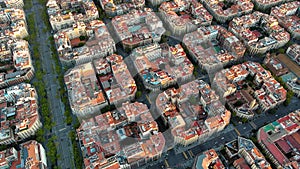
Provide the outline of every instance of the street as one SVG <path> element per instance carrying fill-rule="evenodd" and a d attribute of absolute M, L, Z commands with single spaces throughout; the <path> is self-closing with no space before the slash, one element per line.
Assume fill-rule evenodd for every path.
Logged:
<path fill-rule="evenodd" d="M 37 41 L 41 42 L 39 48 L 41 62 L 45 73 L 44 80 L 46 86 L 47 96 L 49 102 L 49 106 L 51 113 L 53 119 L 51 120 L 56 124 L 52 129 L 51 135 L 57 136 L 56 144 L 57 146 L 57 152 L 59 157 L 57 165 L 63 169 L 69 169 L 74 168 L 74 164 L 72 148 L 72 144 L 70 139 L 68 133 L 72 130 L 70 126 L 66 126 L 64 119 L 64 109 L 63 104 L 60 99 L 57 98 L 57 94 L 59 90 L 59 84 L 57 80 L 55 80 L 57 76 L 56 72 L 53 68 L 55 67 L 55 63 L 51 55 L 48 38 L 52 36 L 49 29 L 47 32 L 43 31 L 47 29 L 47 28 L 42 18 L 42 13 L 45 8 L 36 0 L 32 0 L 33 4 L 33 8 L 25 11 L 26 15 L 33 13 L 35 13 L 35 22 L 37 30 L 38 30 L 37 35 Z M 51 168 L 50 162 L 48 159 L 48 167 Z M 46 142 L 44 146 L 47 152 Z"/>
<path fill-rule="evenodd" d="M 173 137 L 169 129 L 161 123 L 160 114 L 155 107 L 157 96 L 161 91 L 147 93 L 145 89 L 140 87 L 139 90 L 142 91 L 142 96 L 136 100 L 146 104 L 150 110 L 153 117 L 158 124 L 166 140 L 165 151 L 160 159 L 148 163 L 141 168 L 157 169 L 160 168 L 167 168 L 166 166 L 173 168 L 184 168 L 191 167 L 194 162 L 195 157 L 200 153 L 213 148 L 219 150 L 227 143 L 235 139 L 239 136 L 247 137 L 256 136 L 255 131 L 266 124 L 286 115 L 292 111 L 300 109 L 299 98 L 293 97 L 290 106 L 286 107 L 282 105 L 278 106 L 276 114 L 262 113 L 257 115 L 251 120 L 245 123 L 239 123 L 238 121 L 234 121 L 235 126 L 231 123 L 222 131 L 214 134 L 202 143 L 195 143 L 186 147 L 174 145 Z M 55 62 L 52 58 L 52 54 L 50 48 L 48 39 L 53 36 L 52 35 L 49 29 L 48 31 L 42 16 L 43 16 L 42 12 L 46 8 L 40 4 L 38 0 L 32 0 L 34 6 L 30 9 L 25 11 L 26 15 L 35 14 L 35 25 L 38 31 L 36 40 L 39 42 L 39 49 L 41 62 L 45 73 L 44 80 L 46 86 L 47 98 L 49 103 L 49 107 L 52 116 L 52 120 L 55 124 L 50 133 L 46 135 L 53 135 L 57 136 L 56 145 L 58 156 L 59 156 L 57 164 L 51 164 L 48 158 L 48 169 L 52 166 L 56 165 L 63 169 L 71 169 L 75 168 L 73 153 L 72 143 L 68 134 L 74 129 L 70 126 L 66 125 L 64 113 L 65 109 L 58 92 L 60 88 L 59 83 L 57 79 L 58 75 L 55 69 Z M 123 50 L 118 42 L 116 53 L 122 55 L 129 71 L 133 77 L 139 75 L 134 66 L 133 60 L 128 53 Z M 191 80 L 198 79 L 202 79 L 207 83 L 212 85 L 213 74 L 205 74 L 199 67 L 194 71 L 195 77 Z M 180 43 L 182 40 L 171 37 L 166 41 L 170 45 L 174 45 Z M 245 56 L 245 61 L 251 61 L 262 62 L 262 57 L 255 57 Z M 114 35 L 110 19 L 105 18 L 104 21 L 107 25 L 109 32 Z M 47 140 L 43 144 L 47 152 Z M 137 82 L 141 86 L 142 82 Z M 116 40 L 115 36 L 112 37 Z"/>

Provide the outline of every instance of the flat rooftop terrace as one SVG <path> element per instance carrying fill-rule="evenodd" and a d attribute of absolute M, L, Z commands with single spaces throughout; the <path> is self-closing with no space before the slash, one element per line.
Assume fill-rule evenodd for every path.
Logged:
<path fill-rule="evenodd" d="M 289 58 L 286 54 L 280 54 L 276 56 L 279 60 L 287 66 L 289 70 L 293 72 L 299 79 L 300 77 L 300 66 Z"/>

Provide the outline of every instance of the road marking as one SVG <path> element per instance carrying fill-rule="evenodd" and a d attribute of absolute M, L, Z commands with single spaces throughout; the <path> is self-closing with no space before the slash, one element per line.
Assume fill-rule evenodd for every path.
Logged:
<path fill-rule="evenodd" d="M 257 126 L 252 122 L 250 122 L 250 125 L 255 129 L 257 129 Z"/>
<path fill-rule="evenodd" d="M 235 128 L 234 128 L 236 132 L 238 135 L 239 137 L 241 135 L 239 131 Z"/>
<path fill-rule="evenodd" d="M 152 103 L 148 95 L 146 95 L 146 97 L 150 104 L 152 104 Z"/>
<path fill-rule="evenodd" d="M 190 149 L 188 152 L 191 157 L 192 157 L 193 159 L 194 155 Z"/>
<path fill-rule="evenodd" d="M 67 128 L 61 128 L 63 129 L 59 129 L 59 133 L 60 132 L 66 129 Z"/>
<path fill-rule="evenodd" d="M 167 160 L 164 160 L 164 162 L 167 168 L 169 168 L 169 164 L 168 164 Z"/>
<path fill-rule="evenodd" d="M 188 160 L 188 157 L 184 151 L 183 154 L 186 160 Z"/>

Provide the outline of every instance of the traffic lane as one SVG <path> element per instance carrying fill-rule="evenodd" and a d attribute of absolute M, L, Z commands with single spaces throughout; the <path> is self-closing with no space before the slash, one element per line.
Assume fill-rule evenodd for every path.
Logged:
<path fill-rule="evenodd" d="M 241 136 L 249 136 L 249 135 L 253 130 L 254 128 L 249 124 L 251 123 L 247 123 L 240 125 L 236 126 L 236 129 L 240 132 Z"/>
<path fill-rule="evenodd" d="M 219 147 L 225 144 L 226 143 L 231 141 L 237 138 L 238 134 L 233 130 L 232 131 L 225 133 L 224 133 L 219 136 L 215 138 L 211 139 L 204 143 L 191 149 L 194 155 L 198 154 L 202 152 L 210 149 L 215 147 Z"/>
<path fill-rule="evenodd" d="M 237 133 L 233 130 L 230 131 L 226 133 L 223 133 L 220 135 L 205 142 L 185 151 L 187 155 L 188 159 L 184 157 L 183 153 L 176 154 L 173 148 L 172 150 L 171 150 L 166 153 L 168 154 L 166 158 L 162 157 L 163 158 L 159 160 L 146 167 L 150 169 L 155 168 L 166 168 L 165 163 L 164 165 L 164 160 L 168 160 L 167 161 L 171 168 L 176 168 L 181 167 L 177 164 L 181 164 L 182 167 L 186 165 L 183 164 L 186 164 L 188 160 L 194 160 L 194 159 L 198 154 L 203 153 L 203 152 L 212 148 L 219 148 L 226 143 L 231 141 L 237 138 Z M 190 150 L 191 152 L 194 156 L 192 156 L 188 153 Z"/>

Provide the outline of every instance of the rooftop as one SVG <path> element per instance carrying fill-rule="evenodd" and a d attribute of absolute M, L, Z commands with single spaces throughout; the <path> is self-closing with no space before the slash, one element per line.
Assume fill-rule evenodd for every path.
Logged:
<path fill-rule="evenodd" d="M 292 35 L 300 37 L 300 23 L 299 25 L 300 18 L 297 16 L 296 12 L 300 5 L 300 2 L 298 1 L 292 1 L 294 2 L 289 2 L 276 6 L 271 9 L 271 15 L 275 16 L 279 21 L 279 23 L 289 31 Z"/>
<path fill-rule="evenodd" d="M 269 162 L 268 162 L 260 151 L 253 142 L 249 139 L 244 138 L 242 137 L 238 137 L 237 139 L 226 144 L 226 151 L 232 151 L 233 149 L 235 150 L 235 154 L 232 155 L 236 156 L 240 157 L 240 158 L 234 161 L 233 165 L 236 167 L 240 166 L 241 167 L 247 169 L 245 168 L 250 168 L 249 166 L 253 167 L 254 165 L 256 168 L 263 169 L 271 169 L 271 166 Z M 234 148 L 232 147 L 234 144 Z"/>
<path fill-rule="evenodd" d="M 21 144 L 20 147 L 20 151 L 17 152 L 17 159 L 11 162 L 11 168 L 25 168 L 38 169 L 42 169 L 47 168 L 47 162 L 45 150 L 41 144 L 34 140 L 32 140 Z"/>
<path fill-rule="evenodd" d="M 81 147 L 84 159 L 85 165 L 88 168 L 99 167 L 101 168 L 108 164 L 115 164 L 121 165 L 134 163 L 140 159 L 150 159 L 161 154 L 164 149 L 165 140 L 162 134 L 158 131 L 158 127 L 146 105 L 138 102 L 130 103 L 126 102 L 119 108 L 111 112 L 108 112 L 87 120 L 83 121 L 79 129 L 76 130 L 81 143 Z M 116 160 L 109 160 L 112 158 Z"/>
<path fill-rule="evenodd" d="M 93 61 L 94 66 L 99 80 L 110 103 L 114 103 L 134 97 L 137 90 L 137 88 L 134 80 L 132 76 L 127 68 L 127 66 L 123 60 L 122 56 L 114 54 L 105 58 L 97 59 Z"/>
<path fill-rule="evenodd" d="M 235 99 L 229 95 L 235 94 L 235 98 L 239 96 L 234 93 L 238 93 L 243 87 L 243 84 L 250 83 L 245 79 L 252 76 L 255 85 L 256 83 L 256 88 L 251 88 L 254 90 L 250 90 L 254 94 L 251 94 L 257 101 L 262 109 L 265 110 L 272 108 L 275 105 L 281 104 L 286 98 L 287 91 L 272 77 L 271 73 L 263 68 L 259 63 L 253 62 L 247 62 L 234 66 L 228 69 L 224 69 L 216 74 L 214 78 L 214 83 L 216 86 L 219 93 L 225 97 L 230 100 Z M 245 94 L 249 91 L 244 91 L 246 93 L 242 93 L 243 97 L 248 100 L 251 101 L 249 94 Z M 239 90 L 236 92 L 237 88 Z"/>
<path fill-rule="evenodd" d="M 210 69 L 214 67 L 219 65 L 223 65 L 231 61 L 233 61 L 243 56 L 246 49 L 242 43 L 230 32 L 224 28 L 220 26 L 216 26 L 205 27 L 201 27 L 196 31 L 186 34 L 183 39 L 183 42 L 198 64 L 206 69 Z"/>
<path fill-rule="evenodd" d="M 89 57 L 93 57 L 97 58 L 107 56 L 107 53 L 113 53 L 115 50 L 115 43 L 113 39 L 109 33 L 106 26 L 103 21 L 99 20 L 93 20 L 88 23 L 80 22 L 74 23 L 72 27 L 60 30 L 58 33 L 54 34 L 54 38 L 56 46 L 60 59 L 65 61 L 80 60 L 88 60 Z"/>
<path fill-rule="evenodd" d="M 159 10 L 159 11 L 164 13 L 166 20 L 171 27 L 178 26 L 184 26 L 188 24 L 191 24 L 197 26 L 201 26 L 210 25 L 211 22 L 213 18 L 210 14 L 204 7 L 202 4 L 195 0 L 190 1 L 186 0 L 181 0 L 177 1 L 172 1 L 164 2 L 160 5 Z"/>
<path fill-rule="evenodd" d="M 292 44 L 291 47 L 290 45 L 286 51 L 286 54 L 294 61 L 300 65 L 300 45 L 299 45 L 295 43 L 296 44 Z"/>
<path fill-rule="evenodd" d="M 31 77 L 29 74 L 33 75 L 34 69 L 32 63 L 27 41 L 23 40 L 19 40 L 10 38 L 4 38 L 4 36 L 1 40 L 0 45 L 0 55 L 1 53 L 0 65 L 3 71 L 1 71 L 0 76 L 0 80 L 1 86 L 6 83 L 12 84 L 16 84 L 18 79 L 22 78 Z"/>
<path fill-rule="evenodd" d="M 159 45 L 158 43 L 155 43 L 134 49 L 131 55 L 132 59 L 133 59 L 135 68 L 142 78 L 146 86 L 154 86 L 151 88 L 164 87 L 168 86 L 176 81 L 181 80 L 189 79 L 192 75 L 194 68 L 192 64 L 187 57 L 185 52 L 180 44 L 173 46 L 168 46 L 167 44 L 163 44 Z"/>
<path fill-rule="evenodd" d="M 133 9 L 143 8 L 145 4 L 145 0 L 138 0 L 126 1 L 108 0 L 100 0 L 100 4 L 102 8 L 109 16 L 113 16 L 123 14 L 128 12 Z"/>
<path fill-rule="evenodd" d="M 1 27 L 0 32 L 1 36 L 9 36 L 15 38 L 24 38 L 27 36 L 28 36 L 26 19 L 25 14 L 23 9 L 7 8 L 3 8 L 1 9 L 0 10 L 0 22 Z"/>
<path fill-rule="evenodd" d="M 132 10 L 128 13 L 123 15 L 117 16 L 112 19 L 112 25 L 116 33 L 118 38 L 123 44 L 134 45 L 140 46 L 141 42 L 145 41 L 150 40 L 160 39 L 161 35 L 165 32 L 165 30 L 161 21 L 157 15 L 149 8 L 143 8 L 145 9 L 133 10 Z"/>
<path fill-rule="evenodd" d="M 29 84 L 25 83 L 21 83 L 21 84 L 3 89 L 0 90 L 0 99 L 1 103 L 0 105 L 1 121 L 1 125 L 0 140 L 3 141 L 12 138 L 17 137 L 18 133 L 22 133 L 21 132 L 31 128 L 39 119 L 37 100 L 37 94 L 35 89 Z"/>
<path fill-rule="evenodd" d="M 232 19 L 232 17 L 238 16 L 242 14 L 249 13 L 251 12 L 254 7 L 253 3 L 249 0 L 235 0 L 226 2 L 222 0 L 201 0 L 201 2 L 203 2 L 208 9 L 218 21 L 220 21 L 224 22 L 224 21 Z"/>
<path fill-rule="evenodd" d="M 197 156 L 196 159 L 195 163 L 193 168 L 198 169 L 214 168 L 215 169 L 225 169 L 225 167 L 222 163 L 218 156 L 218 155 L 214 149 L 211 149 L 204 152 L 204 153 Z"/>
<path fill-rule="evenodd" d="M 297 161 L 298 157 L 296 154 L 299 153 L 300 146 L 300 126 L 299 128 L 300 122 L 300 110 L 295 110 L 297 111 L 292 112 L 286 116 L 283 117 L 259 129 L 258 141 L 264 145 L 274 158 L 279 164 L 281 166 L 292 167 L 293 163 Z"/>
<path fill-rule="evenodd" d="M 93 67 L 92 63 L 87 63 L 75 67 L 67 71 L 64 77 L 66 86 L 67 86 L 69 99 L 71 107 L 75 115 L 76 114 L 80 114 L 88 111 L 93 114 L 92 108 L 94 108 L 106 103 L 106 100 L 102 91 L 99 83 L 96 76 L 96 73 Z"/>
<path fill-rule="evenodd" d="M 67 25 L 71 27 L 74 23 L 83 21 L 86 22 L 99 18 L 99 16 L 98 11 L 96 6 L 92 0 L 83 0 L 85 1 L 78 0 L 68 1 L 52 0 L 48 0 L 47 4 L 46 4 L 49 17 L 49 20 L 53 30 L 59 30 L 63 28 Z"/>
<path fill-rule="evenodd" d="M 173 88 L 165 91 L 159 94 L 156 100 L 156 106 L 158 110 L 162 115 L 167 123 L 169 123 L 171 130 L 173 136 L 179 139 L 186 140 L 186 141 L 191 140 L 202 137 L 210 133 L 220 130 L 228 124 L 230 119 L 230 112 L 222 105 L 218 99 L 218 97 L 210 87 L 204 81 L 200 80 L 196 80 L 183 85 L 178 89 Z"/>
<path fill-rule="evenodd" d="M 273 16 L 269 15 L 256 11 L 251 14 L 246 15 L 239 17 L 234 18 L 229 24 L 229 28 L 235 35 L 241 39 L 251 52 L 251 48 L 259 49 L 259 52 L 265 52 L 266 48 L 272 45 L 277 44 L 278 48 L 282 46 L 288 42 L 290 38 L 290 34 L 283 29 L 278 23 L 277 19 Z M 265 31 L 258 32 L 261 28 L 265 30 Z"/>

